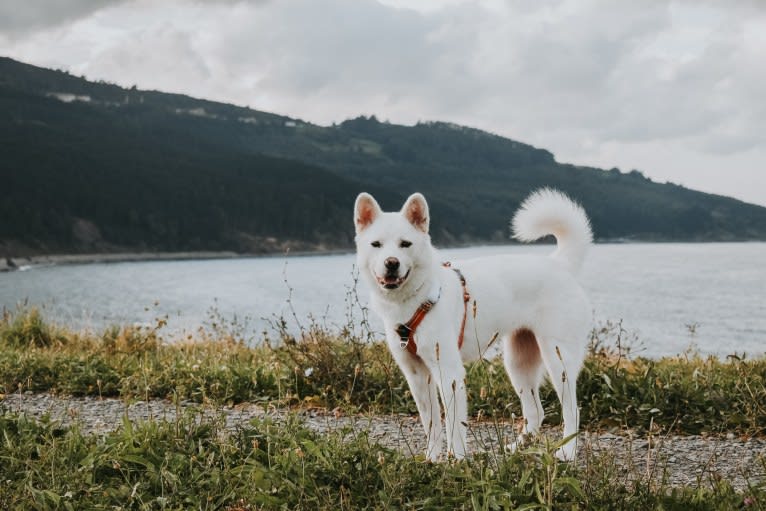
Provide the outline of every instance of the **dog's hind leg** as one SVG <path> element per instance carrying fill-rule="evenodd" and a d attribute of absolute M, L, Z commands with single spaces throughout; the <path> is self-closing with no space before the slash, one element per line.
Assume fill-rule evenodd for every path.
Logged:
<path fill-rule="evenodd" d="M 546 339 L 545 342 L 540 343 L 540 352 L 544 363 L 548 371 L 551 382 L 555 389 L 561 403 L 563 422 L 563 437 L 566 438 L 578 434 L 579 424 L 579 411 L 576 393 L 576 381 L 584 358 L 584 354 L 564 343 L 557 344 L 556 341 Z M 563 460 L 573 460 L 576 454 L 577 438 L 573 437 L 557 451 L 556 456 Z"/>
<path fill-rule="evenodd" d="M 542 360 L 536 337 L 532 331 L 526 328 L 520 328 L 504 338 L 504 349 L 503 358 L 505 367 L 514 388 L 520 398 L 524 420 L 521 437 L 517 440 L 517 444 L 522 444 L 528 436 L 535 435 L 538 431 L 544 417 L 544 412 L 539 395 L 539 388 L 544 374 Z M 515 449 L 516 445 L 511 445 L 511 449 Z"/>
<path fill-rule="evenodd" d="M 407 381 L 417 407 L 422 425 L 426 435 L 427 440 L 426 457 L 432 461 L 437 461 L 442 451 L 443 433 L 437 384 L 427 367 L 420 358 L 413 356 L 406 352 L 398 353 L 397 361 Z"/>

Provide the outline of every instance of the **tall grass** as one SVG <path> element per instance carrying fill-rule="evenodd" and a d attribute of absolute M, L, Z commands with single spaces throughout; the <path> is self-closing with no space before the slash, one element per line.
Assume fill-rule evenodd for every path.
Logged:
<path fill-rule="evenodd" d="M 280 406 L 316 406 L 357 411 L 416 413 L 415 407 L 403 378 L 383 343 L 370 342 L 362 334 L 345 329 L 335 335 L 313 323 L 296 339 L 284 330 L 275 337 L 265 337 L 256 347 L 249 344 L 240 333 L 219 319 L 214 326 L 187 338 L 168 342 L 163 339 L 164 318 L 149 327 L 113 327 L 99 334 L 75 333 L 45 322 L 37 309 L 21 309 L 13 313 L 5 312 L 0 322 L 0 393 L 46 391 L 77 396 L 119 396 L 129 398 L 173 398 L 205 403 L 265 402 Z M 766 434 L 766 359 L 704 357 L 692 354 L 655 360 L 639 357 L 628 357 L 611 336 L 620 335 L 608 329 L 598 333 L 578 382 L 582 423 L 588 428 L 658 428 L 665 432 L 692 433 L 732 432 L 743 435 Z M 521 409 L 500 361 L 480 361 L 467 368 L 470 412 L 475 416 L 509 418 Z M 541 391 L 548 422 L 558 423 L 560 414 L 552 388 L 547 384 Z"/>

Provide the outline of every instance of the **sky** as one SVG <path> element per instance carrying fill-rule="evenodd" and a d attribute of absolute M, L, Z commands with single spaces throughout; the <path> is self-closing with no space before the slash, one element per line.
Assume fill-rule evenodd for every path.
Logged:
<path fill-rule="evenodd" d="M 468 125 L 550 150 L 559 162 L 639 171 L 651 178 L 766 205 L 766 5 L 762 0 L 694 1 L 644 0 L 637 2 L 578 0 L 137 0 L 0 0 L 0 54 L 40 66 L 64 69 L 87 78 L 229 102 L 325 125 L 366 114 L 400 125 L 435 119 Z"/>

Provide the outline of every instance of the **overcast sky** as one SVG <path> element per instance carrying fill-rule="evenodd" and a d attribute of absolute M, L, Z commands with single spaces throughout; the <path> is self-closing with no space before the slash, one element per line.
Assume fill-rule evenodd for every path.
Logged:
<path fill-rule="evenodd" d="M 766 205 L 766 1 L 645 0 L 636 2 L 575 0 L 462 1 L 456 0 L 0 0 L 0 53 L 27 62 L 121 84 L 184 93 L 328 124 L 364 114 L 407 125 L 422 120 L 444 120 L 481 128 L 552 151 L 558 161 L 609 168 L 638 169 L 650 177 Z"/>

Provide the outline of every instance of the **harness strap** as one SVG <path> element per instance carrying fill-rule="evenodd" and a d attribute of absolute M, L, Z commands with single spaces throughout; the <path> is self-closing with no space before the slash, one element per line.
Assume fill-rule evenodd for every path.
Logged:
<path fill-rule="evenodd" d="M 458 348 L 461 349 L 463 344 L 464 338 L 464 333 L 467 317 L 467 311 L 468 303 L 470 300 L 470 295 L 467 290 L 466 281 L 465 277 L 459 269 L 455 268 L 451 268 L 451 264 L 449 262 L 445 262 L 444 265 L 446 267 L 450 267 L 457 275 L 461 283 L 463 294 L 464 308 L 464 312 L 461 324 L 459 337 L 458 340 Z"/>
<path fill-rule="evenodd" d="M 428 300 L 420 305 L 414 314 L 407 323 L 397 325 L 396 330 L 400 338 L 400 346 L 408 351 L 411 355 L 416 356 L 417 354 L 417 346 L 414 337 L 414 333 L 419 325 L 436 302 Z"/>
<path fill-rule="evenodd" d="M 435 300 L 428 299 L 419 306 L 408 322 L 396 325 L 396 332 L 400 339 L 400 346 L 408 351 L 412 356 L 417 356 L 417 345 L 414 337 L 416 329 L 437 302 L 438 298 Z M 464 341 L 464 333 L 467 316 L 467 309 L 470 299 L 470 295 L 467 289 L 465 277 L 459 269 L 451 267 L 451 263 L 445 262 L 442 266 L 452 269 L 457 275 L 460 281 L 463 290 L 464 312 L 462 319 L 458 341 L 458 348 L 461 349 Z"/>

